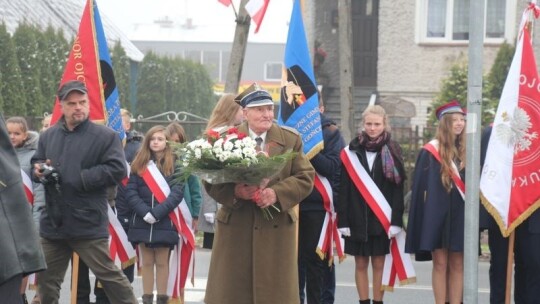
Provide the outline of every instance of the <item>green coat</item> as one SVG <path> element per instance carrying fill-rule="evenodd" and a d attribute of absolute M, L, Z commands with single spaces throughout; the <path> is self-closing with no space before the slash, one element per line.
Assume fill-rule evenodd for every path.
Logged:
<path fill-rule="evenodd" d="M 198 218 L 200 210 L 202 199 L 201 186 L 198 178 L 194 175 L 190 175 L 184 187 L 184 198 L 191 214 L 194 219 Z"/>
<path fill-rule="evenodd" d="M 17 275 L 24 276 L 47 269 L 40 241 L 38 235 L 32 216 L 31 209 L 23 189 L 23 185 L 19 163 L 15 151 L 10 142 L 9 137 L 3 116 L 0 113 L 0 286 Z"/>
<path fill-rule="evenodd" d="M 297 227 L 298 211 L 296 206 L 312 191 L 315 172 L 309 161 L 302 152 L 303 147 L 301 137 L 294 131 L 273 124 L 266 137 L 266 145 L 270 147 L 269 155 L 275 155 L 283 153 L 290 149 L 300 154 L 288 163 L 278 176 L 271 180 L 268 186 L 276 192 L 278 202 L 276 204 L 282 211 L 273 211 L 273 219 L 268 220 L 264 218 L 261 209 L 252 201 L 234 200 L 234 183 L 212 185 L 205 183 L 206 190 L 215 199 L 223 204 L 216 217 L 216 230 L 206 292 L 205 304 L 297 304 L 299 300 L 297 256 Z M 248 134 L 247 124 L 245 123 L 239 127 L 239 131 Z"/>

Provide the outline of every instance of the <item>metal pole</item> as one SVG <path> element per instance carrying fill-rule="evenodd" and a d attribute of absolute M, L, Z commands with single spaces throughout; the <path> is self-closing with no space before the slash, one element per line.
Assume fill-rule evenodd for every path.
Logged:
<path fill-rule="evenodd" d="M 470 1 L 469 43 L 468 89 L 467 106 L 467 125 L 466 130 L 467 134 L 466 165 L 465 229 L 464 238 L 464 296 L 463 303 L 472 304 L 478 303 L 478 255 L 479 233 L 479 191 L 480 157 L 481 114 L 482 100 L 482 81 L 484 21 L 485 0 Z"/>

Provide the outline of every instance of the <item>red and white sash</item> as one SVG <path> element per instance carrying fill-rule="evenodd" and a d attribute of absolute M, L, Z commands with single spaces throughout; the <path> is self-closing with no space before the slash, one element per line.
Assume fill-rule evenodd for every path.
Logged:
<path fill-rule="evenodd" d="M 24 190 L 27 197 L 27 199 L 31 206 L 34 202 L 34 196 L 33 185 L 31 180 L 29 176 L 21 169 L 22 183 L 23 181 Z"/>
<path fill-rule="evenodd" d="M 391 216 L 392 210 L 390 205 L 378 187 L 374 182 L 361 164 L 355 153 L 350 151 L 348 146 L 341 151 L 341 159 L 352 181 L 387 233 L 388 234 L 391 224 Z M 416 282 L 415 272 L 410 255 L 405 253 L 405 233 L 403 230 L 390 240 L 390 253 L 386 255 L 383 273 L 382 285 L 385 290 L 392 291 L 397 276 L 401 285 Z"/>
<path fill-rule="evenodd" d="M 452 166 L 452 172 L 453 170 L 452 178 L 453 182 L 465 202 L 465 184 L 461 178 L 459 171 L 455 163 L 453 161 L 451 162 Z M 439 148 L 439 144 L 438 140 L 431 140 L 429 143 L 425 144 L 423 148 L 432 154 L 436 160 L 440 163 L 441 163 L 441 157 L 438 150 Z"/>
<path fill-rule="evenodd" d="M 27 199 L 27 200 L 31 206 L 33 206 L 34 200 L 34 196 L 33 185 L 31 180 L 29 176 L 21 169 L 21 173 L 24 191 L 26 195 Z M 27 287 L 31 290 L 37 290 L 37 280 L 36 273 L 33 273 L 29 275 L 29 280 L 28 278 L 29 287 Z"/>
<path fill-rule="evenodd" d="M 28 276 L 28 289 L 31 290 L 37 290 L 38 286 L 37 278 L 36 273 L 33 273 Z"/>
<path fill-rule="evenodd" d="M 131 168 L 130 164 L 126 161 L 127 174 L 126 175 L 122 180 L 121 183 L 124 187 L 127 186 L 127 182 L 128 183 L 131 172 Z"/>
<path fill-rule="evenodd" d="M 117 265 L 123 269 L 135 263 L 136 259 L 136 254 L 135 250 L 129 241 L 126 233 L 112 208 L 108 204 L 109 234 L 110 232 L 109 241 L 109 245 L 110 257 Z"/>
<path fill-rule="evenodd" d="M 334 253 L 333 245 L 335 243 L 337 255 L 340 262 L 344 261 L 345 255 L 342 248 L 344 248 L 343 239 L 337 228 L 337 216 L 334 210 L 333 199 L 333 194 L 331 186 L 327 178 L 316 172 L 314 186 L 321 195 L 323 200 L 323 203 L 326 213 L 320 235 L 316 250 L 317 254 L 323 259 L 328 256 L 329 265 L 332 265 Z"/>
<path fill-rule="evenodd" d="M 195 247 L 195 237 L 192 228 L 192 218 L 186 202 L 184 200 L 168 215 L 178 232 L 179 242 L 175 247 L 170 258 L 168 288 L 167 292 L 172 301 L 177 301 L 180 297 L 180 290 L 184 288 L 186 281 L 190 263 Z M 153 161 L 150 161 L 146 169 L 141 176 L 159 203 L 164 202 L 170 193 L 170 188 L 167 182 Z"/>

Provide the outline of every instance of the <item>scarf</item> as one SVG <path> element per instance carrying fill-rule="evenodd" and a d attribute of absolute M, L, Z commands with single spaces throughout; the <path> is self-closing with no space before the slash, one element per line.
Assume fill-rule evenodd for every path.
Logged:
<path fill-rule="evenodd" d="M 373 152 L 381 151 L 381 156 L 383 172 L 386 179 L 397 184 L 401 184 L 402 178 L 396 165 L 394 160 L 393 153 L 395 156 L 396 152 L 391 145 L 387 144 L 390 142 L 391 134 L 385 131 L 384 131 L 376 138 L 370 138 L 365 131 L 362 131 L 358 137 L 359 142 L 360 146 L 364 147 L 366 151 Z"/>

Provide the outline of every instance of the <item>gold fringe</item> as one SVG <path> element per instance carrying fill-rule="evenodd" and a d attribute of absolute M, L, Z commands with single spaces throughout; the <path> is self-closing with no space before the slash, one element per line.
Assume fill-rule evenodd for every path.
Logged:
<path fill-rule="evenodd" d="M 401 286 L 409 284 L 416 283 L 416 277 L 412 277 L 404 280 L 399 281 L 400 285 Z M 394 287 L 392 286 L 386 285 L 382 285 L 381 287 L 381 291 L 385 291 L 392 292 L 394 291 Z"/>
<path fill-rule="evenodd" d="M 36 291 L 38 288 L 37 284 L 29 284 L 28 289 L 31 290 Z"/>
<path fill-rule="evenodd" d="M 130 266 L 135 264 L 137 262 L 137 258 L 136 256 L 132 258 L 125 262 L 122 262 L 121 264 L 121 268 L 124 269 L 125 269 Z"/>
<path fill-rule="evenodd" d="M 408 278 L 404 280 L 402 280 L 400 281 L 400 285 L 404 285 L 416 283 L 417 282 L 416 277 L 410 277 L 412 278 Z"/>
<path fill-rule="evenodd" d="M 392 292 L 394 291 L 394 287 L 386 285 L 382 285 L 381 287 L 381 291 L 385 291 Z"/>
<path fill-rule="evenodd" d="M 321 260 L 325 260 L 324 259 L 326 255 L 321 249 L 317 247 L 316 250 L 317 255 L 319 256 Z"/>
<path fill-rule="evenodd" d="M 170 298 L 167 303 L 170 304 L 183 304 L 183 303 L 182 299 L 178 298 Z"/>
<path fill-rule="evenodd" d="M 313 157 L 321 151 L 322 151 L 324 147 L 324 144 L 321 140 L 321 142 L 313 147 L 306 155 L 307 159 L 311 160 Z"/>
<path fill-rule="evenodd" d="M 533 213 L 540 207 L 540 199 L 538 200 L 532 205 L 524 212 L 506 229 L 502 219 L 499 213 L 483 194 L 480 190 L 480 195 L 481 201 L 484 206 L 494 219 L 499 227 L 503 236 L 507 237 L 524 221 Z"/>

